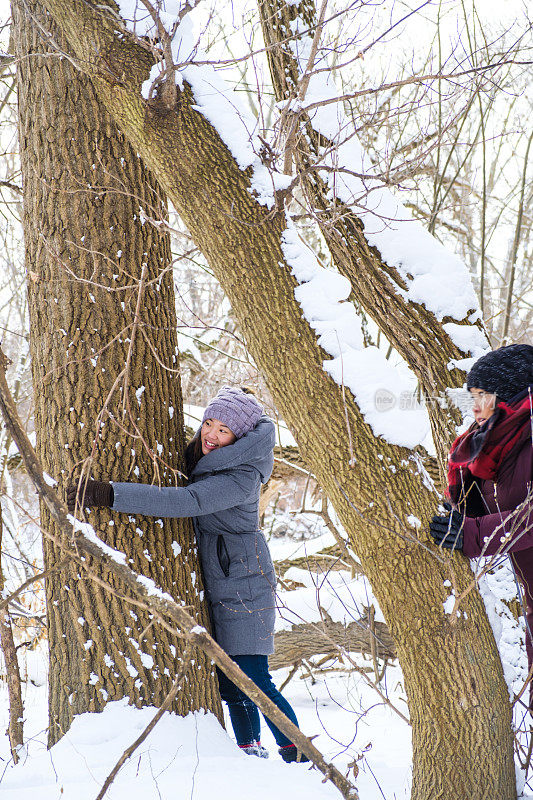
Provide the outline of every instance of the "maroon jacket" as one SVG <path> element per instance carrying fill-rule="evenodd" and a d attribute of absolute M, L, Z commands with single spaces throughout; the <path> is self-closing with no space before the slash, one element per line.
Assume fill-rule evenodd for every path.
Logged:
<path fill-rule="evenodd" d="M 476 479 L 487 510 L 485 515 L 477 517 L 466 517 L 463 529 L 463 551 L 468 557 L 489 556 L 499 552 L 510 554 L 517 576 L 523 588 L 527 623 L 533 636 L 533 498 L 532 494 L 533 474 L 533 447 L 531 441 L 527 441 L 516 456 L 512 456 L 502 463 L 496 481 Z M 530 671 L 533 664 L 533 643 L 530 635 L 526 629 L 526 648 Z M 530 684 L 530 709 L 533 714 L 533 684 Z"/>
<path fill-rule="evenodd" d="M 463 551 L 468 557 L 489 556 L 499 552 L 511 552 L 517 556 L 521 553 L 520 560 L 533 566 L 533 540 L 533 502 L 524 504 L 523 508 L 518 509 L 531 492 L 533 480 L 533 448 L 531 441 L 527 441 L 517 454 L 503 462 L 496 481 L 476 479 L 487 511 L 482 517 L 466 517 L 463 530 Z"/>

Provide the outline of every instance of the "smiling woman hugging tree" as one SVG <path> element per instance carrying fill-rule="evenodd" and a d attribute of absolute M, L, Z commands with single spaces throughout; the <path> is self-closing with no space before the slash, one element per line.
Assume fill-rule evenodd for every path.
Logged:
<path fill-rule="evenodd" d="M 160 517 L 193 517 L 214 637 L 218 643 L 253 681 L 286 715 L 294 724 L 298 724 L 293 709 L 276 688 L 268 671 L 268 655 L 273 653 L 276 578 L 267 543 L 259 526 L 259 496 L 262 483 L 266 483 L 272 471 L 275 436 L 274 425 L 252 394 L 240 388 L 223 387 L 209 403 L 204 413 L 201 427 L 187 447 L 186 458 L 189 485 L 185 487 L 160 487 L 135 483 L 90 482 L 69 486 L 67 496 L 69 509 L 73 512 L 77 504 L 87 506 L 108 506 L 116 511 Z M 268 753 L 260 742 L 260 718 L 256 705 L 221 672 L 217 670 L 222 699 L 227 703 L 237 743 L 246 754 L 268 757 Z M 279 747 L 279 753 L 286 762 L 308 761 L 269 719 L 265 718 Z"/>

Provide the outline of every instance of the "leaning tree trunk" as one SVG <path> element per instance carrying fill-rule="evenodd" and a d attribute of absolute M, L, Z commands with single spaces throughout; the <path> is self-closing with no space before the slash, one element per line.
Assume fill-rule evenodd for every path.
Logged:
<path fill-rule="evenodd" d="M 24 191 L 24 225 L 31 331 L 31 345 L 38 452 L 45 469 L 62 487 L 82 470 L 96 479 L 154 481 L 171 486 L 179 477 L 183 452 L 183 422 L 169 238 L 165 229 L 166 199 L 136 152 L 118 130 L 90 83 L 57 49 L 65 46 L 55 29 L 50 47 L 43 38 L 51 20 L 36 2 L 14 0 L 14 45 L 18 62 L 19 129 Z M 49 689 L 50 744 L 66 732 L 75 714 L 103 709 L 107 701 L 127 696 L 135 705 L 161 704 L 180 665 L 181 642 L 150 623 L 150 617 L 124 602 L 121 585 L 95 568 L 96 578 L 108 581 L 108 588 L 86 578 L 74 565 L 46 579 L 50 657 Z M 87 517 L 103 540 L 125 553 L 132 567 L 190 606 L 204 625 L 208 623 L 201 608 L 201 578 L 190 521 L 160 520 L 112 515 L 106 511 L 92 511 Z M 199 708 L 220 709 L 211 664 L 198 652 L 187 672 L 187 692 L 181 693 L 174 706 L 180 714 Z M 45 534 L 55 529 L 47 511 L 42 509 L 45 567 L 51 567 L 61 556 Z"/>
<path fill-rule="evenodd" d="M 431 546 L 423 547 L 427 520 L 435 508 L 436 496 L 425 487 L 412 453 L 376 439 L 353 401 L 323 370 L 324 355 L 294 296 L 295 282 L 281 246 L 285 223 L 284 213 L 260 206 L 250 190 L 249 172 L 241 171 L 215 129 L 197 109 L 189 85 L 183 86 L 177 107 L 143 100 L 140 89 L 148 74 L 143 48 L 117 28 L 115 19 L 90 0 L 45 0 L 46 6 L 63 29 L 81 67 L 90 74 L 100 96 L 124 132 L 156 174 L 228 294 L 251 353 L 266 378 L 280 410 L 295 435 L 303 457 L 332 500 L 343 526 L 349 533 L 394 637 L 405 679 L 413 729 L 414 766 L 413 800 L 483 799 L 489 795 L 505 800 L 516 798 L 509 697 L 493 635 L 479 593 L 472 587 L 461 603 L 459 615 L 448 615 L 442 607 L 450 592 L 444 584 L 449 578 L 458 594 L 472 585 L 472 573 L 465 557 L 444 558 Z M 407 524 L 409 514 L 422 520 L 418 536 Z M 351 467 L 347 428 L 352 435 L 357 462 Z"/>

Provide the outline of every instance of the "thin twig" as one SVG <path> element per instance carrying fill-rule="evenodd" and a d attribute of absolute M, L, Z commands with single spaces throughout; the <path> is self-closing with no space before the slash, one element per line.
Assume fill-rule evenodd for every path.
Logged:
<path fill-rule="evenodd" d="M 70 559 L 65 559 L 53 566 L 53 567 L 43 571 L 28 579 L 23 583 L 11 594 L 0 601 L 0 612 L 4 609 L 26 589 L 26 588 L 34 583 L 47 577 L 53 573 L 60 570 L 70 562 Z"/>
<path fill-rule="evenodd" d="M 184 650 L 183 657 L 182 666 L 169 692 L 165 698 L 162 704 L 150 722 L 135 741 L 123 752 L 105 781 L 103 786 L 95 800 L 102 800 L 113 782 L 116 776 L 124 764 L 133 754 L 137 748 L 141 745 L 156 726 L 165 712 L 169 710 L 181 687 L 181 683 L 184 677 L 192 650 L 192 646 L 189 642 Z"/>

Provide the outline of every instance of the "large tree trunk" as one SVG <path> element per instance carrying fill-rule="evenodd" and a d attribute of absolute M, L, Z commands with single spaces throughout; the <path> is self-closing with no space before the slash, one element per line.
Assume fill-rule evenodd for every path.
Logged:
<path fill-rule="evenodd" d="M 413 796 L 416 800 L 448 800 L 452 797 L 479 800 L 488 796 L 511 800 L 516 797 L 509 698 L 497 649 L 479 593 L 473 588 L 463 599 L 459 616 L 446 614 L 442 605 L 449 593 L 443 582 L 451 579 L 457 595 L 472 584 L 472 573 L 466 559 L 456 554 L 449 560 L 430 547 L 423 547 L 427 521 L 435 507 L 436 497 L 423 485 L 418 467 L 410 452 L 377 440 L 348 393 L 344 404 L 342 391 L 323 370 L 324 355 L 294 296 L 295 283 L 281 247 L 285 216 L 258 204 L 250 191 L 249 173 L 241 171 L 213 126 L 195 108 L 190 86 L 184 86 L 176 109 L 144 101 L 139 90 L 148 73 L 144 50 L 116 29 L 116 23 L 92 3 L 69 0 L 46 0 L 46 6 L 63 29 L 82 68 L 89 73 L 104 103 L 161 182 L 228 295 L 252 355 L 265 376 L 279 408 L 295 436 L 302 455 L 333 502 L 341 522 L 350 535 L 395 640 L 406 683 L 413 730 L 414 765 Z M 407 525 L 407 515 L 416 515 L 423 523 L 418 537 Z M 353 439 L 356 462 L 351 466 L 347 427 Z M 445 384 L 446 364 L 435 365 Z"/>
<path fill-rule="evenodd" d="M 58 497 L 57 492 L 48 485 L 41 464 L 23 428 L 5 378 L 6 358 L 0 347 L 0 411 L 17 445 L 27 471 L 40 497 L 49 510 L 63 536 L 64 553 L 70 552 L 83 569 L 86 555 L 118 577 L 122 585 L 127 587 L 140 606 L 150 611 L 157 622 L 167 629 L 176 630 L 190 643 L 196 644 L 238 687 L 242 689 L 279 728 L 317 767 L 339 790 L 346 800 L 357 800 L 357 793 L 350 781 L 341 774 L 332 763 L 328 763 L 312 743 L 299 729 L 253 682 L 188 612 L 185 606 L 160 591 L 153 582 L 133 571 L 126 561 L 116 557 L 119 552 L 111 550 L 99 539 L 90 532 L 72 526 L 72 517 L 68 517 L 66 507 Z M 161 709 L 170 704 L 168 700 L 175 691 L 173 687 Z M 180 683 L 185 675 L 182 668 L 176 681 Z"/>
<path fill-rule="evenodd" d="M 184 444 L 174 299 L 168 234 L 145 219 L 165 220 L 166 199 L 136 152 L 118 130 L 87 78 L 57 51 L 65 45 L 56 28 L 52 30 L 54 45 L 46 46 L 43 34 L 51 21 L 36 2 L 13 2 L 15 51 L 18 61 L 19 128 L 24 190 L 24 226 L 31 329 L 31 344 L 38 451 L 47 472 L 63 486 L 83 467 L 96 479 L 153 481 L 172 486 L 179 478 Z M 50 744 L 66 732 L 75 714 L 102 709 L 107 701 L 127 696 L 137 705 L 162 703 L 180 663 L 181 643 L 123 601 L 121 587 L 109 578 L 115 594 L 80 575 L 76 566 L 49 577 L 46 583 L 50 656 L 49 688 Z M 201 624 L 208 624 L 201 606 L 201 577 L 190 521 L 119 517 L 106 511 L 93 511 L 87 517 L 103 539 L 126 554 L 131 565 L 195 611 Z M 187 674 L 188 691 L 180 694 L 174 707 L 180 714 L 199 708 L 220 709 L 211 664 L 197 652 Z M 42 508 L 45 567 L 51 567 L 59 557 L 58 548 L 47 540 L 46 532 L 55 530 L 47 510 Z"/>

